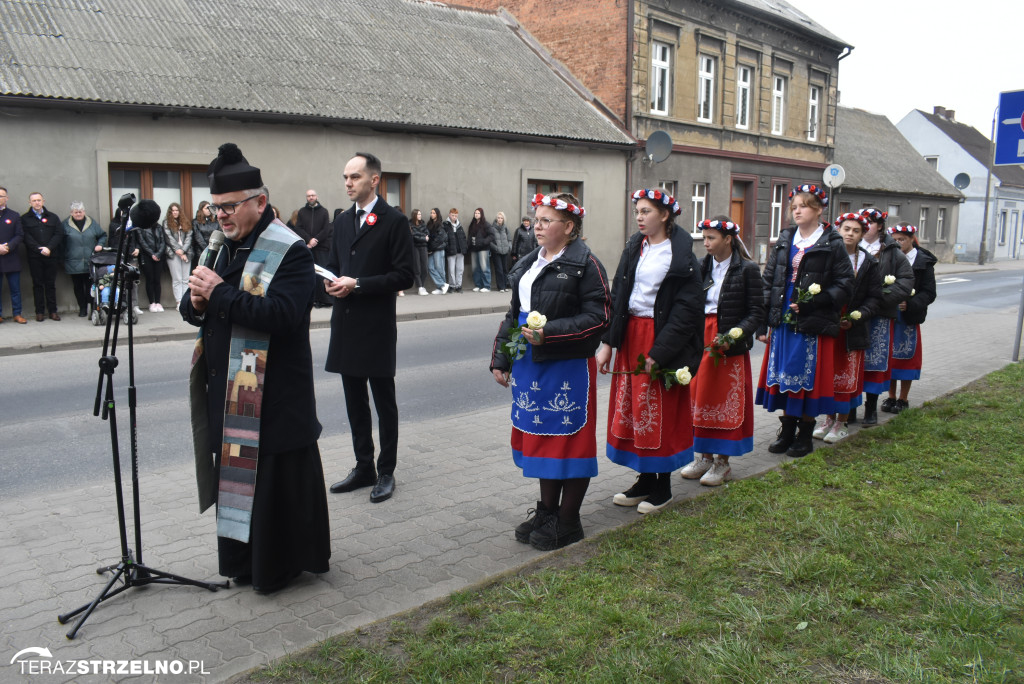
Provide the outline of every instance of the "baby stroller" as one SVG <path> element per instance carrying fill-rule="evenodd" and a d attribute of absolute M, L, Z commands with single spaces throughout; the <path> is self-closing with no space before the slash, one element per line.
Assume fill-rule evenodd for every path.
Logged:
<path fill-rule="evenodd" d="M 90 319 L 93 325 L 98 326 L 105 325 L 112 307 L 111 298 L 116 301 L 118 297 L 114 294 L 113 281 L 117 257 L 117 252 L 112 249 L 105 248 L 90 255 L 90 270 L 92 283 L 91 292 L 92 298 Z M 122 323 L 128 324 L 130 315 L 133 324 L 138 322 L 138 317 L 136 313 L 128 311 L 125 303 L 121 302 L 118 311 L 122 318 Z"/>

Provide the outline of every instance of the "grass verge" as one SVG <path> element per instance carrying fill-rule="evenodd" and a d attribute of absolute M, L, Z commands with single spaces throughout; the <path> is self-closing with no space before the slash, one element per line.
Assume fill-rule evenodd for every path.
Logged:
<path fill-rule="evenodd" d="M 892 421 L 756 479 L 745 480 L 568 549 L 557 561 L 409 613 L 325 642 L 249 675 L 251 681 L 291 682 L 480 681 L 566 682 L 621 681 L 802 681 L 881 682 L 1024 681 L 1024 448 L 1022 444 L 1024 365 L 1014 364 L 951 396 L 904 413 Z"/>

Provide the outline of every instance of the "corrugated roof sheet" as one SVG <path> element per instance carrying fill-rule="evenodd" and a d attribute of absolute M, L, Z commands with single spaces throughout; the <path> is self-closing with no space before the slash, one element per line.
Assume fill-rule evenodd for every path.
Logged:
<path fill-rule="evenodd" d="M 917 110 L 920 114 L 983 165 L 987 167 L 992 158 L 993 152 L 993 143 L 979 131 L 971 126 L 935 114 Z M 1024 188 L 1024 166 L 1018 165 L 992 166 L 992 173 L 1003 183 Z"/>
<path fill-rule="evenodd" d="M 846 175 L 845 187 L 882 192 L 908 193 L 960 197 L 961 193 L 932 167 L 886 117 L 858 109 L 837 107 L 835 146 L 835 162 L 844 168 Z"/>
<path fill-rule="evenodd" d="M 252 112 L 440 127 L 605 143 L 630 144 L 631 138 L 550 69 L 498 16 L 409 0 L 0 0 L 0 94 L 99 102 Z"/>

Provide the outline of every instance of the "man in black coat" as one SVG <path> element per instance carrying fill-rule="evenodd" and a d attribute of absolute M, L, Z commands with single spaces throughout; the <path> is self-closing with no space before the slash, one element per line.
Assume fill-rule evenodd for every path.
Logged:
<path fill-rule="evenodd" d="M 367 153 L 357 153 L 346 165 L 344 171 L 346 191 L 355 204 L 336 218 L 327 268 L 339 277 L 325 283 L 326 291 L 335 298 L 326 371 L 341 373 L 356 460 L 356 465 L 345 479 L 331 486 L 331 492 L 338 494 L 373 485 L 370 498 L 375 504 L 392 497 L 395 486 L 394 472 L 397 460 L 398 414 L 395 391 L 397 329 L 396 316 L 396 293 L 413 286 L 413 247 L 408 219 L 402 212 L 389 206 L 377 194 L 382 168 L 379 158 Z M 379 423 L 381 450 L 375 467 L 371 416 L 367 386 L 372 390 Z"/>
<path fill-rule="evenodd" d="M 329 569 L 330 539 L 326 492 L 317 440 L 322 430 L 316 412 L 309 328 L 315 277 L 312 255 L 300 237 L 276 220 L 259 169 L 249 165 L 236 146 L 224 144 L 209 170 L 212 207 L 226 238 L 211 267 L 197 266 L 178 306 L 185 321 L 201 328 L 201 345 L 197 344 L 190 384 L 194 441 L 201 510 L 217 501 L 219 572 L 240 582 L 250 581 L 257 592 L 267 593 L 281 588 L 302 571 L 322 573 Z M 232 527 L 241 494 L 251 497 L 251 517 L 244 535 Z M 268 236 L 282 255 L 273 271 L 262 249 Z M 248 430 L 248 442 L 236 451 L 234 434 Z"/>
<path fill-rule="evenodd" d="M 318 196 L 315 190 L 309 189 L 306 194 L 306 204 L 298 210 L 295 223 L 294 230 L 306 243 L 313 253 L 314 261 L 317 265 L 326 266 L 330 249 L 333 227 L 329 212 L 318 200 Z M 319 278 L 315 290 L 314 307 L 329 306 L 333 305 L 333 298 L 328 295 L 325 288 L 320 286 Z"/>
<path fill-rule="evenodd" d="M 7 206 L 8 190 L 0 186 L 0 295 L 5 279 L 9 288 L 13 314 L 13 319 L 16 323 L 23 324 L 27 322 L 22 315 L 22 307 L 20 283 L 20 276 L 22 265 L 18 252 L 18 248 L 23 240 L 23 233 L 20 216 Z M 0 303 L 0 314 L 2 314 L 2 303 Z M 0 315 L 0 322 L 4 321 Z"/>
<path fill-rule="evenodd" d="M 64 239 L 63 227 L 59 217 L 45 208 L 43 194 L 36 192 L 29 195 L 30 209 L 22 215 L 21 220 L 30 273 L 32 278 L 36 321 L 45 321 L 47 311 L 51 320 L 57 321 L 61 320 L 57 310 L 56 279 L 59 266 L 59 251 Z"/>

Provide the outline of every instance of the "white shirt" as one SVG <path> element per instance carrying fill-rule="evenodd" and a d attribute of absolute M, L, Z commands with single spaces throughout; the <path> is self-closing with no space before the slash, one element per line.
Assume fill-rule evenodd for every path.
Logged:
<path fill-rule="evenodd" d="M 520 311 L 527 313 L 531 312 L 531 305 L 532 287 L 541 270 L 547 265 L 560 257 L 564 252 L 564 248 L 548 260 L 546 247 L 541 249 L 536 260 L 522 277 L 519 282 L 518 289 L 520 300 Z M 546 312 L 538 312 L 543 314 Z"/>
<path fill-rule="evenodd" d="M 913 248 L 905 255 L 910 263 L 911 266 L 913 266 L 915 262 L 916 256 L 918 255 L 918 251 L 916 247 Z"/>
<path fill-rule="evenodd" d="M 707 314 L 717 313 L 719 299 L 722 286 L 725 277 L 731 263 L 731 255 L 720 262 L 713 258 L 713 263 L 712 274 L 713 284 L 707 293 L 704 311 Z"/>
<path fill-rule="evenodd" d="M 650 244 L 645 238 L 642 243 L 640 257 L 636 268 L 634 284 L 629 301 L 628 310 L 631 315 L 646 318 L 653 318 L 655 301 L 658 290 L 668 272 L 672 258 L 671 242 L 667 239 L 656 245 Z"/>
<path fill-rule="evenodd" d="M 802 238 L 798 227 L 794 232 L 793 243 L 798 249 L 805 249 L 813 245 L 824 234 L 824 225 L 819 224 L 818 228 L 807 238 Z"/>
<path fill-rule="evenodd" d="M 859 245 L 865 249 L 873 256 L 877 256 L 880 250 L 881 240 L 879 239 L 874 242 L 867 242 L 866 240 L 862 239 Z"/>
<path fill-rule="evenodd" d="M 378 199 L 378 195 L 374 195 L 374 196 L 370 203 L 364 207 L 360 207 L 357 202 L 356 205 L 357 217 L 359 209 L 365 212 L 361 217 L 359 227 L 362 227 L 368 215 L 370 214 Z"/>

